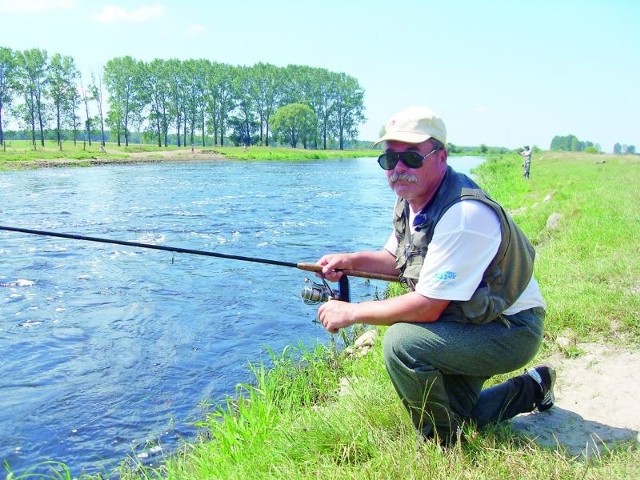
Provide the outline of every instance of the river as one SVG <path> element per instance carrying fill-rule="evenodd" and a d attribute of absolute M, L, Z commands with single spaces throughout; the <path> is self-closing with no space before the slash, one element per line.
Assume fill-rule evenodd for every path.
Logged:
<path fill-rule="evenodd" d="M 13 472 L 39 471 L 41 463 L 50 460 L 66 463 L 73 475 L 112 471 L 127 455 L 152 464 L 196 435 L 194 423 L 203 417 L 206 405 L 233 394 L 236 384 L 252 380 L 246 365 L 264 359 L 266 349 L 279 352 L 287 345 L 326 343 L 330 336 L 314 322 L 317 307 L 306 305 L 299 296 L 305 278 L 313 275 L 294 268 L 74 240 L 0 231 L 0 465 L 7 461 Z M 394 196 L 374 158 L 291 162 L 220 161 L 99 166 L 88 168 L 60 168 L 0 173 L 1 225 L 201 250 L 290 262 L 313 262 L 326 252 L 381 248 L 389 235 Z M 353 302 L 384 292 L 384 282 L 351 279 Z M 454 157 L 449 161 L 457 170 L 467 172 L 483 160 L 476 157 Z"/>

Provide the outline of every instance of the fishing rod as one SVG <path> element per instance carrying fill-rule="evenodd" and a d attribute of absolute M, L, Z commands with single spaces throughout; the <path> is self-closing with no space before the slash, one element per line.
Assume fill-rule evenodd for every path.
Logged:
<path fill-rule="evenodd" d="M 322 266 L 310 263 L 292 262 L 255 257 L 219 253 L 215 252 L 164 245 L 157 245 L 145 243 L 57 232 L 0 225 L 0 230 L 21 233 L 108 244 L 112 244 L 132 247 L 204 256 L 256 263 L 266 264 L 291 268 L 296 268 L 304 271 L 322 273 Z M 323 277 L 323 285 L 304 279 L 307 284 L 302 290 L 302 296 L 306 303 L 313 304 L 334 299 L 350 301 L 348 281 L 349 276 L 393 282 L 398 282 L 400 278 L 390 275 L 355 270 L 345 269 L 339 283 L 340 288 L 338 292 L 331 289 Z"/>

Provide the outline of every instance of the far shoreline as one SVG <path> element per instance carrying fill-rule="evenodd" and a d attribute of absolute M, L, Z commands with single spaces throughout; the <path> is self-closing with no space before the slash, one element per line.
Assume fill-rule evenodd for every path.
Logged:
<path fill-rule="evenodd" d="M 95 151 L 88 155 L 84 155 L 80 158 L 66 157 L 56 157 L 57 152 L 44 150 L 42 155 L 31 155 L 31 158 L 21 158 L 18 152 L 14 155 L 0 153 L 0 171 L 8 171 L 63 167 L 86 167 L 104 165 L 110 165 L 163 162 L 206 162 L 227 160 L 276 161 L 289 161 L 312 160 L 337 158 L 376 157 L 379 153 L 374 150 L 318 150 L 252 146 L 245 150 L 241 147 L 197 148 L 184 148 L 160 150 L 122 151 L 108 148 L 99 152 Z"/>
<path fill-rule="evenodd" d="M 233 159 L 215 151 L 198 149 L 199 150 L 172 150 L 156 151 L 134 152 L 123 154 L 107 154 L 103 156 L 77 159 L 69 158 L 50 158 L 34 159 L 11 161 L 5 161 L 0 163 L 0 171 L 66 167 L 81 167 L 107 165 L 114 165 L 144 163 L 189 161 L 216 161 Z"/>

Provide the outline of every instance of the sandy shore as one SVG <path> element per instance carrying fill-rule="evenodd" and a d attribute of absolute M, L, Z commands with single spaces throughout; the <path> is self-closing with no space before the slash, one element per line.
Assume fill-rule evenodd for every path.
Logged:
<path fill-rule="evenodd" d="M 167 161 L 203 161 L 222 160 L 228 158 L 214 150 L 199 148 L 201 149 L 187 150 L 175 150 L 128 153 L 126 157 L 122 156 L 119 152 L 103 154 L 102 156 L 94 158 L 76 159 L 61 158 L 57 159 L 47 159 L 35 160 L 27 162 L 21 162 L 21 167 L 32 168 L 61 167 L 83 165 L 96 165 L 117 164 L 140 163 Z"/>
<path fill-rule="evenodd" d="M 638 393 L 640 389 L 640 352 L 619 347 L 597 344 L 579 344 L 582 355 L 570 359 L 557 352 L 545 361 L 556 368 L 557 374 L 555 407 L 545 412 L 517 416 L 511 422 L 513 427 L 539 444 L 548 447 L 560 446 L 569 456 L 598 457 L 615 448 L 617 444 L 629 442 L 638 445 L 640 441 L 640 409 L 638 405 Z"/>

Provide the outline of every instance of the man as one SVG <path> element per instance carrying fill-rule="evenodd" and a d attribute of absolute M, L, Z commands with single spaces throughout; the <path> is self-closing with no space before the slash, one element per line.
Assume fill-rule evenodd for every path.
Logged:
<path fill-rule="evenodd" d="M 397 297 L 355 304 L 332 300 L 319 307 L 318 320 L 332 333 L 356 323 L 388 325 L 383 342 L 385 363 L 392 382 L 415 426 L 425 438 L 435 438 L 445 446 L 458 440 L 462 423 L 471 422 L 480 427 L 537 409 L 543 412 L 553 405 L 554 369 L 542 365 L 498 385 L 482 390 L 483 385 L 490 377 L 523 368 L 536 354 L 541 345 L 545 304 L 533 275 L 534 251 L 529 242 L 502 207 L 492 200 L 470 179 L 447 166 L 446 131 L 444 123 L 433 111 L 423 107 L 411 107 L 392 117 L 386 125 L 385 133 L 375 144 L 384 143 L 384 153 L 377 159 L 397 197 L 394 213 L 394 231 L 382 250 L 324 255 L 318 262 L 325 278 L 334 282 L 342 276 L 341 270 L 348 269 L 399 275 L 408 285 L 410 291 Z"/>
<path fill-rule="evenodd" d="M 524 171 L 523 176 L 528 179 L 530 174 L 530 170 L 531 158 L 532 152 L 529 146 L 524 146 L 523 150 L 519 152 L 520 155 L 524 157 L 524 161 L 523 166 Z"/>

